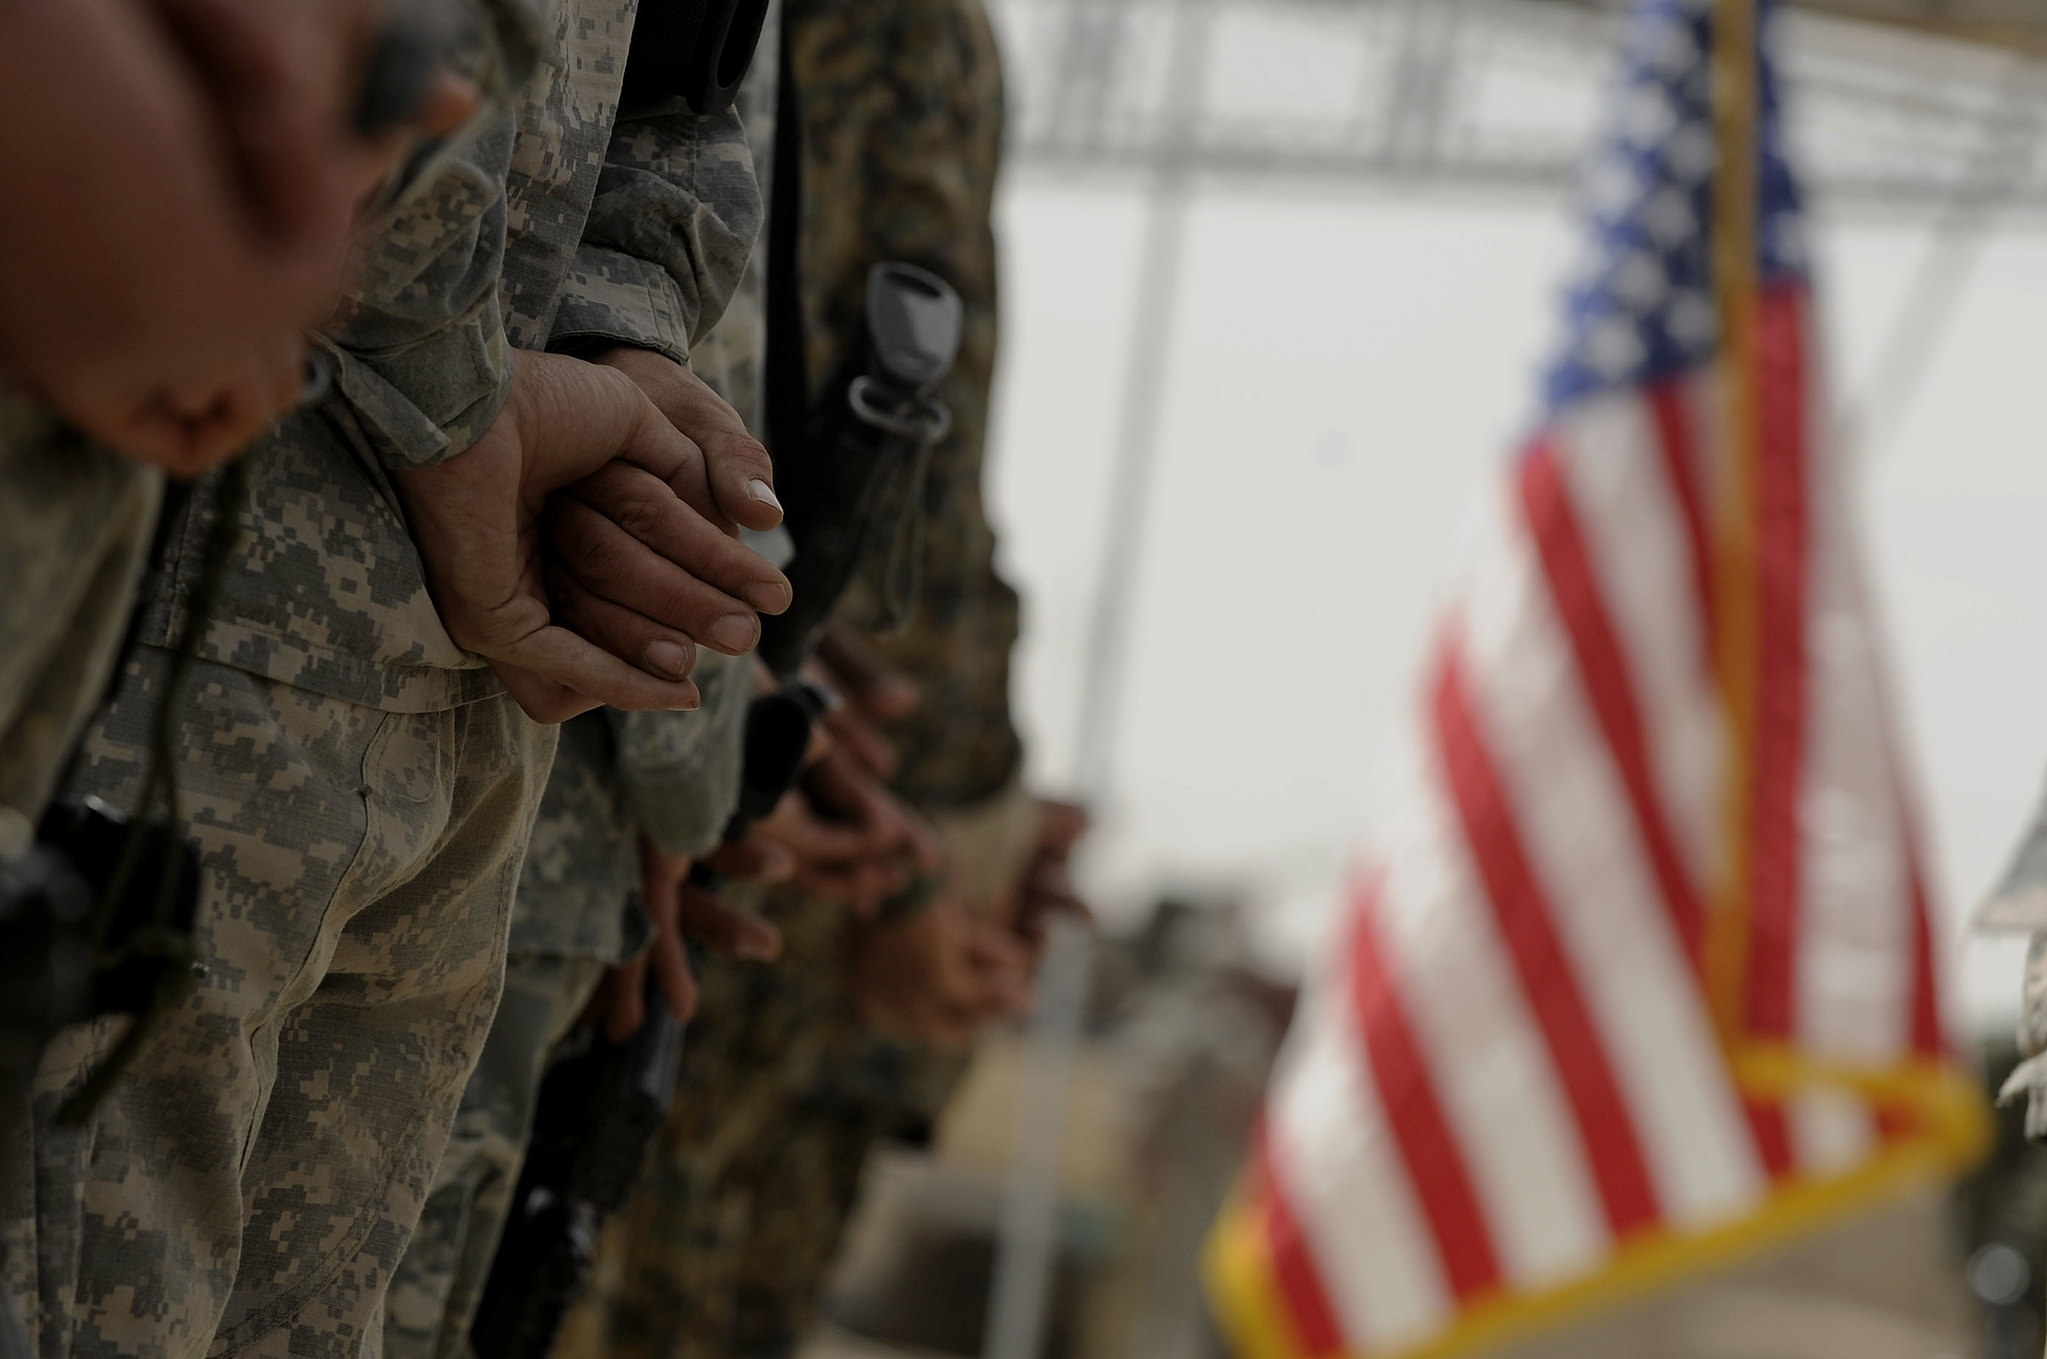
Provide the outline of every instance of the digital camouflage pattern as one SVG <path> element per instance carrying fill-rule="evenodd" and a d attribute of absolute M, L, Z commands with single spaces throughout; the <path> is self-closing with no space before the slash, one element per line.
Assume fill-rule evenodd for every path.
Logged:
<path fill-rule="evenodd" d="M 917 807 L 941 818 L 1007 800 L 1022 757 L 1008 707 L 1008 665 L 1018 626 L 1016 593 L 998 576 L 980 488 L 996 333 L 992 197 L 1001 137 L 1002 85 L 993 37 L 978 0 L 785 0 L 784 15 L 806 136 L 801 257 L 813 390 L 822 397 L 859 330 L 867 270 L 880 259 L 905 259 L 941 273 L 960 291 L 968 313 L 959 362 L 941 394 L 954 411 L 954 433 L 935 450 L 923 508 L 922 589 L 906 627 L 884 632 L 878 561 L 871 563 L 839 611 L 924 690 L 924 705 L 898 732 L 905 763 L 897 788 Z M 558 1353 L 576 1358 L 782 1359 L 807 1329 L 870 1148 L 888 1130 L 936 1114 L 955 1061 L 869 1034 L 852 1015 L 844 984 L 855 926 L 840 907 L 786 890 L 749 896 L 784 933 L 784 955 L 770 967 L 713 958 L 702 969 L 703 998 L 685 1050 L 679 1101 L 652 1170 L 605 1244 L 604 1297 L 583 1310 Z"/>
<path fill-rule="evenodd" d="M 696 712 L 587 713 L 565 724 L 513 905 L 506 987 L 520 1002 L 504 1012 L 462 1099 L 455 1133 L 395 1291 L 383 1341 L 393 1359 L 448 1359 L 463 1352 L 523 1162 L 548 1051 L 587 1004 L 605 968 L 645 946 L 645 917 L 638 904 L 637 838 L 643 830 L 673 852 L 698 852 L 713 845 L 732 807 L 748 673 L 744 662 L 702 653 L 695 675 L 704 702 Z M 516 345 L 589 353 L 623 344 L 654 350 L 680 363 L 717 323 L 745 272 L 762 216 L 762 199 L 738 113 L 699 118 L 677 105 L 625 120 L 617 115 L 637 0 L 568 0 L 557 15 L 554 47 L 529 86 L 513 154 L 504 296 L 507 328 Z"/>
<path fill-rule="evenodd" d="M 0 385 L 0 578 L 7 585 L 0 593 L 0 824 L 0 856 L 20 851 L 49 799 L 76 739 L 108 685 L 145 561 L 162 488 L 161 476 L 90 445 L 32 402 Z"/>
<path fill-rule="evenodd" d="M 755 251 L 722 321 L 690 352 L 691 365 L 757 431 L 763 424 L 761 376 L 765 335 L 764 250 Z M 681 729 L 647 722 L 648 715 L 609 713 L 622 763 L 632 766 L 625 781 L 635 818 L 652 832 L 665 815 L 673 818 L 679 804 L 656 795 L 680 782 L 673 773 L 655 778 L 663 764 L 678 770 L 681 763 L 667 758 Z M 723 739 L 707 739 L 698 757 L 705 771 L 700 786 L 729 786 L 727 779 L 736 780 L 740 750 L 736 738 L 751 691 L 751 666 L 700 652 L 695 678 L 704 693 L 706 713 L 716 704 L 729 705 Z M 770 7 L 757 58 L 740 89 L 738 105 L 761 185 L 772 182 L 779 6 Z M 705 993 L 685 1048 L 678 1106 L 699 1106 L 705 1071 L 720 1051 L 712 1029 L 707 1046 L 704 1023 L 735 1006 L 727 991 L 757 967 L 712 957 L 698 968 Z M 636 1211 L 630 1204 L 605 1234 L 596 1277 L 566 1326 L 557 1354 L 590 1353 L 604 1342 L 610 1301 L 619 1291 L 613 1272 L 624 1264 L 622 1246 Z M 681 843 L 655 835 L 677 853 Z"/>
<path fill-rule="evenodd" d="M 461 1089 L 496 1005 L 510 894 L 553 740 L 501 696 L 433 715 L 379 711 L 202 660 L 176 706 L 179 823 L 202 854 L 202 896 L 195 942 L 209 972 L 84 1129 L 58 1127 L 54 1112 L 116 1036 L 121 1020 L 66 1032 L 48 1054 L 36 1098 L 35 1162 L 4 1196 L 11 1209 L 33 1204 L 36 1219 L 7 1222 L 8 1284 L 37 1329 L 40 1356 L 358 1355 L 381 1320 L 384 1293 L 434 1174 Z M 111 706 L 96 718 L 68 780 L 70 790 L 133 807 L 139 791 L 170 655 L 145 645 L 127 658 Z"/>
<path fill-rule="evenodd" d="M 464 1353 L 522 1165 L 541 1077 L 550 1052 L 567 1036 L 605 972 L 606 962 L 597 957 L 512 951 L 506 961 L 503 997 L 475 1071 L 467 1083 L 435 1185 L 388 1298 L 384 1345 L 386 1356 L 415 1355 L 454 1359 Z"/>
<path fill-rule="evenodd" d="M 737 272 L 760 211 L 757 191 L 734 195 L 729 224 L 694 195 L 697 183 L 736 184 L 736 124 L 680 149 L 648 134 L 614 138 L 611 117 L 586 100 L 588 73 L 622 70 L 626 12 L 593 1 L 589 25 L 566 22 L 549 56 L 579 96 L 558 106 L 496 104 L 431 157 L 388 206 L 368 246 L 359 282 L 327 340 L 336 361 L 334 397 L 285 421 L 254 453 L 239 542 L 217 615 L 184 618 L 210 511 L 202 495 L 171 525 L 133 659 L 70 781 L 74 790 L 129 800 L 168 645 L 195 626 L 210 680 L 203 699 L 180 706 L 175 737 L 192 793 L 180 812 L 205 853 L 199 944 L 212 976 L 151 1046 L 148 1079 L 125 1084 L 83 1134 L 39 1126 L 35 1192 L 36 1224 L 10 1224 L 10 1279 L 41 1302 L 43 1354 L 354 1353 L 378 1349 L 386 1290 L 415 1223 L 498 995 L 512 890 L 553 744 L 446 635 L 433 609 L 384 469 L 425 465 L 465 448 L 499 409 L 509 371 L 504 318 L 549 313 L 533 281 L 559 266 L 564 295 L 582 285 L 581 323 L 681 352 L 714 312 L 700 279 Z M 622 290 L 558 203 L 607 193 L 601 161 L 612 151 L 682 176 L 658 268 Z M 537 40 L 537 9 L 500 0 L 470 46 L 481 85 L 504 92 Z M 49 1108 L 107 1036 L 93 1032 L 54 1054 L 42 1100 Z M 549 153 L 509 167 L 516 116 Z M 659 192 L 630 173 L 622 183 L 641 208 Z M 170 1098 L 177 1088 L 215 1091 L 212 1101 Z"/>

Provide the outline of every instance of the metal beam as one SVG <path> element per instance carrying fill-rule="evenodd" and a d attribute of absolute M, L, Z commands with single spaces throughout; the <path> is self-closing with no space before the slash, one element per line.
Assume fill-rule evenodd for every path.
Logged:
<path fill-rule="evenodd" d="M 1187 108 L 1165 69 L 1189 0 L 995 0 L 1011 50 L 1013 150 L 1022 161 L 1073 169 L 1146 170 L 1173 156 L 1199 175 L 1276 174 L 1328 181 L 1472 184 L 1553 190 L 1568 182 L 1593 129 L 1622 14 L 1609 0 L 1213 0 L 1217 38 L 1199 107 Z M 1783 17 L 1782 53 L 1800 159 L 1819 197 L 1850 206 L 1936 208 L 1958 194 L 1977 191 L 1969 172 L 1986 142 L 2002 146 L 1999 204 L 2047 212 L 2047 170 L 2036 135 L 2047 112 L 2047 67 L 2014 49 L 2044 27 L 2027 16 L 2047 16 L 2047 0 L 1817 0 Z M 1927 35 L 1997 31 L 2012 41 L 2003 47 Z"/>

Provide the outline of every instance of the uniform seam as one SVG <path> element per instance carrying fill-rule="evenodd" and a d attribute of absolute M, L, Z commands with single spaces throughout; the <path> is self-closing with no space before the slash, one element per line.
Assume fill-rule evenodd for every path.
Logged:
<path fill-rule="evenodd" d="M 416 1108 L 400 1137 L 394 1140 L 380 1170 L 380 1194 L 363 1208 L 349 1230 L 328 1254 L 313 1265 L 302 1285 L 281 1291 L 277 1298 L 228 1331 L 216 1334 L 216 1341 L 225 1345 L 210 1352 L 212 1359 L 226 1359 L 286 1323 L 327 1286 L 374 1229 L 374 1204 L 383 1200 L 393 1179 L 400 1148 L 408 1144 L 425 1118 L 424 1108 Z M 382 712 L 375 735 L 365 745 L 355 767 L 361 828 L 355 848 L 321 911 L 321 920 L 291 979 L 295 983 L 304 978 L 334 913 L 349 889 L 368 871 L 364 866 L 369 847 L 371 814 L 369 774 L 375 754 L 387 745 L 404 714 Z M 246 1178 L 249 1159 L 261 1135 L 263 1119 L 258 1118 L 244 1147 L 238 1178 Z M 279 1016 L 279 1024 L 289 1021 L 287 1016 Z"/>

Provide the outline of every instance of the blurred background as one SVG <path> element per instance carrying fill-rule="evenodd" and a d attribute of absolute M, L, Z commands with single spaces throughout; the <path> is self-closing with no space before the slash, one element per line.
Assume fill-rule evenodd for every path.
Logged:
<path fill-rule="evenodd" d="M 1571 264 L 1573 172 L 1593 130 L 1618 31 L 1617 9 L 1531 0 L 997 0 L 1011 89 L 1011 146 L 1003 213 L 1006 347 L 998 380 L 994 504 L 1010 566 L 1029 594 L 1020 696 L 1039 778 L 1095 794 L 1101 824 L 1088 849 L 1089 884 L 1115 919 L 1130 919 L 1167 883 L 1242 899 L 1259 956 L 1290 972 L 1317 933 L 1362 809 L 1373 756 L 1409 686 L 1464 524 L 1488 473 L 1513 452 L 1535 410 L 1537 368 L 1556 336 L 1557 297 Z M 1963 917 L 2001 870 L 2047 773 L 2047 635 L 2038 601 L 2047 570 L 2047 418 L 2037 348 L 2047 313 L 2047 169 L 2040 158 L 2047 85 L 2028 51 L 2047 40 L 2047 7 L 2013 0 L 1834 0 L 1790 12 L 1783 32 L 1790 134 L 1811 197 L 1829 384 L 1865 473 L 1868 530 L 1931 818 L 1939 885 L 1971 1024 L 2008 1028 L 2016 955 L 1963 937 Z M 1141 539 L 1113 588 L 1132 596 L 1113 714 L 1077 760 L 1091 608 L 1102 582 L 1104 534 Z M 1156 455 L 1139 503 L 1116 503 L 1110 489 L 1137 355 L 1160 365 Z M 1179 241 L 1159 315 L 1141 317 L 1138 294 L 1161 215 Z M 1175 53 L 1198 78 L 1168 79 Z"/>
<path fill-rule="evenodd" d="M 987 1050 L 926 1149 L 882 1158 L 841 1270 L 827 1346 L 1017 1355 L 987 1311 L 1005 1233 L 1013 1288 L 1035 1300 L 1015 1258 L 1041 1252 L 1051 1354 L 1214 1354 L 1193 1271 L 1200 1237 L 1233 1173 L 1300 969 L 1331 920 L 1381 742 L 1406 698 L 1476 496 L 1528 427 L 1570 260 L 1574 169 L 1593 129 L 1618 30 L 1618 7 L 1543 0 L 995 0 L 1010 82 L 1009 160 L 1001 209 L 1006 325 L 996 393 L 993 506 L 1009 572 L 1027 599 L 1019 694 L 1036 784 L 1089 799 L 1097 820 L 1081 869 L 1108 936 L 1095 950 L 1075 1050 L 1018 1039 Z M 1960 1028 L 1993 1050 L 2013 1024 L 2022 947 L 1967 938 L 1966 917 L 2003 868 L 2047 774 L 2047 465 L 2039 339 L 2047 321 L 2047 167 L 2042 162 L 2047 6 L 2015 0 L 1823 0 L 1785 16 L 1782 49 L 1792 145 L 1810 194 L 1828 391 L 1863 477 L 1866 529 L 1922 785 Z M 2030 1154 L 2009 1146 L 1997 1182 L 1962 1213 L 1989 1355 L 2039 1352 L 2037 1251 L 2015 1223 L 2047 1221 Z M 1005 1218 L 1002 1195 L 1033 1175 L 1062 1184 L 1056 1223 Z M 1064 1122 L 1064 1158 L 1014 1153 Z"/>

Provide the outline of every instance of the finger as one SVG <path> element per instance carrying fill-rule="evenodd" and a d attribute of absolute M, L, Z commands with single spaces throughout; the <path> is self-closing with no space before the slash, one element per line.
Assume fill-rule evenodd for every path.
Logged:
<path fill-rule="evenodd" d="M 738 842 L 721 846 L 706 859 L 707 866 L 729 877 L 772 884 L 788 881 L 797 869 L 796 857 L 788 848 L 774 841 L 758 836 L 751 836 Z"/>
<path fill-rule="evenodd" d="M 659 402 L 665 415 L 696 442 L 703 452 L 703 470 L 718 508 L 733 521 L 745 527 L 760 530 L 773 528 L 783 520 L 783 508 L 774 490 L 774 467 L 765 447 L 749 432 L 739 414 L 694 373 L 682 368 L 679 381 L 667 385 Z"/>
<path fill-rule="evenodd" d="M 687 880 L 693 861 L 691 856 L 671 854 L 664 851 L 650 838 L 643 835 L 640 840 L 641 889 L 649 915 L 654 918 L 657 928 L 672 929 L 677 896 L 683 883 Z"/>
<path fill-rule="evenodd" d="M 687 952 L 679 935 L 668 934 L 657 937 L 649 951 L 657 982 L 673 1016 L 679 1022 L 688 1022 L 695 1014 L 700 996 L 699 988 L 689 963 Z"/>
<path fill-rule="evenodd" d="M 607 982 L 613 989 L 604 1024 L 605 1035 L 614 1043 L 623 1043 L 634 1035 L 644 1023 L 644 979 L 647 962 L 644 956 L 614 970 Z"/>
<path fill-rule="evenodd" d="M 869 772 L 856 766 L 849 757 L 833 752 L 805 774 L 805 788 L 842 819 L 841 823 L 863 828 L 871 836 L 877 852 L 906 852 L 923 872 L 937 872 L 942 865 L 942 851 L 935 834 L 914 812 L 879 785 Z"/>
<path fill-rule="evenodd" d="M 338 89 L 322 91 L 330 98 L 309 97 L 306 58 L 331 34 L 315 37 L 280 22 L 271 7 L 237 3 L 233 0 L 158 0 L 157 9 L 179 51 L 210 95 L 208 103 L 241 193 L 264 228 L 281 240 L 328 226 L 327 215 L 333 207 L 332 152 L 337 119 L 329 123 Z M 330 71 L 338 86 L 338 61 Z"/>
<path fill-rule="evenodd" d="M 894 838 L 884 831 L 852 823 L 831 822 L 806 813 L 774 828 L 772 835 L 788 847 L 804 865 L 844 868 L 885 857 L 895 848 Z"/>
<path fill-rule="evenodd" d="M 1019 950 L 1018 956 L 984 972 L 983 991 L 986 1018 L 1015 1016 L 1029 1011 L 1032 994 L 1027 957 Z"/>
<path fill-rule="evenodd" d="M 1083 923 L 1091 923 L 1095 917 L 1089 905 L 1063 882 L 1057 887 L 1033 885 L 1027 892 L 1019 914 L 1041 921 L 1047 916 L 1056 912 L 1071 915 Z"/>
<path fill-rule="evenodd" d="M 898 802 L 905 831 L 905 846 L 913 863 L 924 873 L 933 874 L 940 872 L 945 864 L 944 850 L 935 830 L 922 818 Z"/>
<path fill-rule="evenodd" d="M 542 681 L 573 692 L 592 706 L 606 704 L 628 711 L 688 710 L 700 701 L 696 686 L 688 681 L 662 681 L 595 646 L 562 626 L 545 626 L 521 638 L 483 653 L 504 678 L 499 662 L 523 671 Z M 519 699 L 521 690 L 508 681 L 507 688 Z M 550 702 L 558 704 L 565 701 L 553 694 Z M 535 714 L 536 720 L 555 720 Z"/>
<path fill-rule="evenodd" d="M 763 613 L 781 613 L 792 599 L 788 579 L 756 552 L 733 539 L 691 506 L 670 483 L 627 461 L 616 460 L 576 483 L 570 490 L 574 497 L 609 519 L 657 553 L 696 576 L 744 600 Z"/>
<path fill-rule="evenodd" d="M 847 821 L 868 824 L 880 824 L 890 820 L 892 811 L 887 794 L 873 774 L 848 754 L 842 754 L 835 748 L 826 751 L 804 771 L 803 786 L 818 806 Z"/>
<path fill-rule="evenodd" d="M 1039 845 L 1048 852 L 1060 856 L 1068 856 L 1091 827 L 1091 816 L 1085 805 L 1057 799 L 1036 798 L 1040 816 Z"/>
<path fill-rule="evenodd" d="M 770 529 L 782 521 L 782 508 L 774 490 L 774 468 L 766 449 L 746 428 L 741 417 L 700 378 L 680 365 L 674 365 L 648 393 L 672 428 L 686 435 L 701 450 L 702 468 L 718 510 L 737 524 L 754 529 Z M 620 455 L 650 468 L 666 478 L 681 468 L 660 465 L 670 454 L 656 446 L 648 448 L 653 457 L 644 462 L 631 448 Z M 686 487 L 677 485 L 678 494 L 686 493 Z"/>
<path fill-rule="evenodd" d="M 641 669 L 659 678 L 676 681 L 687 680 L 695 663 L 695 644 L 688 636 L 589 591 L 570 573 L 558 570 L 550 572 L 548 592 L 554 617 L 603 649 L 623 658 L 632 658 Z"/>
<path fill-rule="evenodd" d="M 529 718 L 545 725 L 558 724 L 599 706 L 597 701 L 515 666 L 493 661 L 492 671 Z"/>
<path fill-rule="evenodd" d="M 647 546 L 577 499 L 558 499 L 546 520 L 558 558 L 551 587 L 559 587 L 566 576 L 597 597 L 724 655 L 744 655 L 759 643 L 759 615 L 753 608 L 656 555 Z M 647 643 L 634 637 L 625 655 L 636 655 Z"/>
<path fill-rule="evenodd" d="M 481 102 L 480 92 L 474 82 L 446 69 L 438 73 L 424 95 L 410 128 L 417 136 L 432 140 L 442 139 L 453 135 L 473 116 Z"/>
<path fill-rule="evenodd" d="M 969 1044 L 979 1027 L 973 1006 L 940 1000 L 933 998 L 918 1010 L 918 1027 L 925 1036 L 925 1041 L 938 1048 L 955 1051 Z"/>
<path fill-rule="evenodd" d="M 851 874 L 840 872 L 835 873 L 809 869 L 799 869 L 789 884 L 810 898 L 856 913 L 859 918 L 868 919 L 872 916 L 858 911 L 858 890 L 856 880 Z"/>
<path fill-rule="evenodd" d="M 761 629 L 756 609 L 652 549 L 602 513 L 573 498 L 559 498 L 551 507 L 547 526 L 562 568 L 583 583 L 586 589 L 726 655 L 743 655 L 757 644 Z"/>
<path fill-rule="evenodd" d="M 846 748 L 849 755 L 876 778 L 885 781 L 892 780 L 900 767 L 899 754 L 893 742 L 883 735 L 877 726 L 849 704 L 841 704 L 827 710 L 820 725 L 829 731 L 834 740 Z"/>
<path fill-rule="evenodd" d="M 877 918 L 883 906 L 902 891 L 908 879 L 887 866 L 866 862 L 844 867 L 812 867 L 799 870 L 795 885 L 811 894 L 828 900 L 844 908 L 857 920 L 869 922 Z"/>
<path fill-rule="evenodd" d="M 823 629 L 816 644 L 817 655 L 830 671 L 843 695 L 877 722 L 890 723 L 904 719 L 914 712 L 921 701 L 920 688 L 904 673 L 886 662 L 862 639 L 842 622 L 834 620 Z"/>
<path fill-rule="evenodd" d="M 680 929 L 690 938 L 715 951 L 751 961 L 771 961 L 780 955 L 782 944 L 781 932 L 770 923 L 750 913 L 728 907 L 709 892 L 698 886 L 687 885 L 681 893 Z"/>
<path fill-rule="evenodd" d="M 907 891 L 912 884 L 912 875 L 907 866 L 894 858 L 885 861 L 866 863 L 859 868 L 863 904 L 869 907 L 869 914 L 877 913 L 883 905 Z"/>

